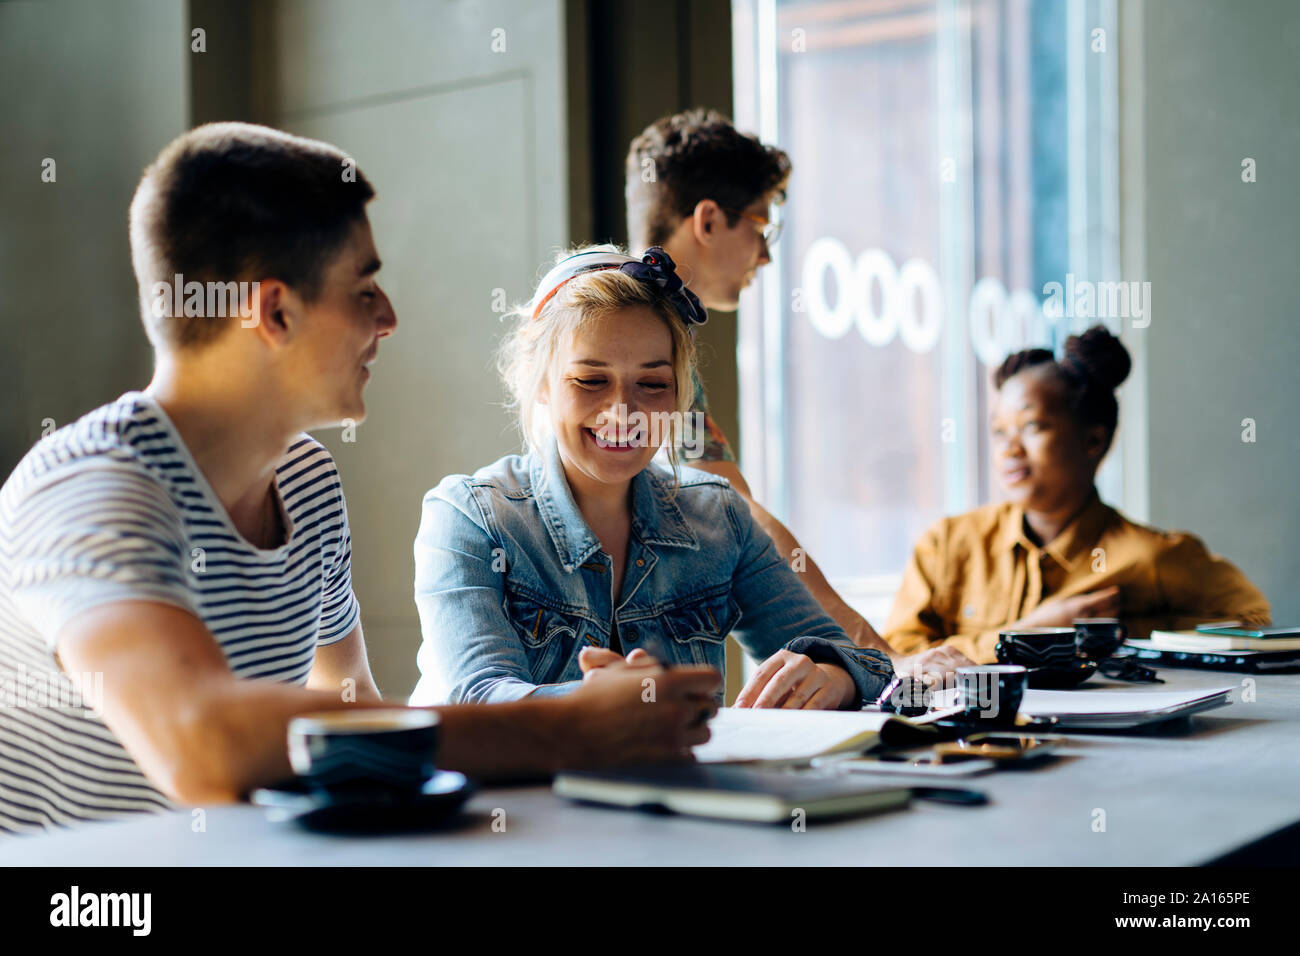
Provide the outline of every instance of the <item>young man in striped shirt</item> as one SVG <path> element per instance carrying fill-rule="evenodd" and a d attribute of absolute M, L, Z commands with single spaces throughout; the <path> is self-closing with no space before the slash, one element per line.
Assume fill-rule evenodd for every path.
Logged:
<path fill-rule="evenodd" d="M 364 419 L 363 393 L 381 342 L 397 325 L 393 309 L 375 278 L 380 265 L 364 209 L 374 190 L 349 159 L 331 146 L 246 124 L 220 124 L 196 128 L 170 144 L 144 174 L 131 207 L 131 245 L 144 322 L 156 355 L 154 380 L 40 441 L 0 489 L 0 831 L 22 832 L 187 803 L 225 802 L 290 775 L 285 730 L 291 717 L 305 712 L 384 705 L 367 666 L 359 611 L 350 580 L 350 539 L 342 488 L 331 456 L 305 431 Z M 656 704 L 642 703 L 644 669 L 602 668 L 579 693 L 565 699 L 445 708 L 439 765 L 477 775 L 544 773 L 560 767 L 674 759 L 708 735 L 702 723 L 719 676 L 706 668 L 682 668 L 656 674 Z"/>

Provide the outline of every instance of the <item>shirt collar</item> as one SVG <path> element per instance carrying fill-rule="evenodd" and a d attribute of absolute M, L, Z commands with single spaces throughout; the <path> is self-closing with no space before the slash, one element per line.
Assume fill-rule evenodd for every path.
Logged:
<path fill-rule="evenodd" d="M 567 573 L 572 573 L 601 548 L 599 540 L 589 527 L 576 504 L 565 475 L 557 441 L 552 435 L 544 447 L 533 454 L 530 472 L 532 487 L 541 515 L 559 559 Z M 636 475 L 632 482 L 632 531 L 643 543 L 699 549 L 699 542 L 673 497 L 668 476 L 653 463 Z"/>
<path fill-rule="evenodd" d="M 1013 507 L 1003 540 L 1004 546 L 1008 548 L 1020 545 L 1030 553 L 1040 550 L 1048 554 L 1067 571 L 1072 569 L 1079 560 L 1091 557 L 1091 553 L 1103 532 L 1112 512 L 1102 501 L 1094 487 L 1088 502 L 1063 530 L 1050 542 L 1040 548 L 1031 541 L 1025 530 L 1024 510 L 1017 506 Z"/>

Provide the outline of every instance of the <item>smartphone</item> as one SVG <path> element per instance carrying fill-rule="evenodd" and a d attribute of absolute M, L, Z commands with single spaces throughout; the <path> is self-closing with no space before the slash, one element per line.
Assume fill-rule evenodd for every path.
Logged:
<path fill-rule="evenodd" d="M 831 765 L 848 772 L 875 774 L 896 774 L 944 777 L 961 777 L 981 774 L 995 769 L 996 765 L 992 760 L 975 759 L 959 762 L 939 762 L 929 750 L 922 754 L 888 754 L 861 756 L 850 758 L 817 758 L 812 761 L 812 766 Z"/>
<path fill-rule="evenodd" d="M 1025 763 L 1053 755 L 1060 749 L 1061 740 L 1034 736 L 999 733 L 979 733 L 954 741 L 936 744 L 934 748 L 935 758 L 942 763 L 974 761 L 989 761 L 1002 766 Z"/>

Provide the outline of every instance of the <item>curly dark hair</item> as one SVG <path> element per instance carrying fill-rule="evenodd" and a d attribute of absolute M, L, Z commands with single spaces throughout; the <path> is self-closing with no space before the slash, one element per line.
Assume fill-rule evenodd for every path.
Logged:
<path fill-rule="evenodd" d="M 726 210 L 728 225 L 735 227 L 738 217 L 735 212 L 770 194 L 781 203 L 791 170 L 791 160 L 781 148 L 764 145 L 754 136 L 738 132 L 728 118 L 712 109 L 698 108 L 656 120 L 632 141 L 627 157 L 625 193 L 631 249 L 664 244 L 683 217 L 689 216 L 700 201 L 710 198 Z"/>
<path fill-rule="evenodd" d="M 1058 362 L 1051 351 L 1040 348 L 1026 349 L 1009 355 L 994 372 L 993 378 L 996 388 L 1000 389 L 1007 380 L 1026 369 L 1047 365 L 1063 384 L 1068 406 L 1076 421 L 1083 428 L 1101 425 L 1107 429 L 1107 435 L 1103 452 L 1108 449 L 1117 426 L 1118 406 L 1114 391 L 1128 376 L 1131 370 L 1131 360 L 1127 349 L 1106 327 L 1099 325 L 1088 329 L 1081 335 L 1070 335 L 1065 342 L 1063 358 Z"/>

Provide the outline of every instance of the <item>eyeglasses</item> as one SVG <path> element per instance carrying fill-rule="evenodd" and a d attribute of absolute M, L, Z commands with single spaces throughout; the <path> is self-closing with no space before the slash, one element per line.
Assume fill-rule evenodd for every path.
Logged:
<path fill-rule="evenodd" d="M 784 222 L 779 220 L 774 222 L 764 217 L 739 210 L 720 207 L 724 211 L 748 220 L 761 226 L 760 234 L 766 246 L 771 247 L 779 238 L 783 230 Z"/>

